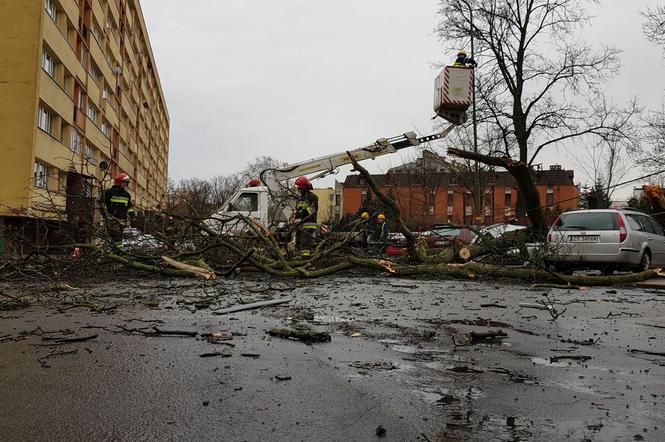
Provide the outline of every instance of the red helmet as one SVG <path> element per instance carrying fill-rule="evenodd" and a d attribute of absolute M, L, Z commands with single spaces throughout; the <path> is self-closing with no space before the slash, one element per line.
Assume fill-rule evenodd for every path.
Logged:
<path fill-rule="evenodd" d="M 114 179 L 114 184 L 119 185 L 123 182 L 129 182 L 130 180 L 130 178 L 128 174 L 123 172 L 123 173 L 118 174 Z"/>
<path fill-rule="evenodd" d="M 302 190 L 303 189 L 307 190 L 311 187 L 311 183 L 307 177 L 305 176 L 301 176 L 296 179 L 295 184 L 297 188 Z"/>

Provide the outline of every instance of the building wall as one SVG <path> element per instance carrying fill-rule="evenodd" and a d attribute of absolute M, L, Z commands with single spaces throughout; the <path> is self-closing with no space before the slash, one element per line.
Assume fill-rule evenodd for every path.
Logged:
<path fill-rule="evenodd" d="M 474 205 L 471 199 L 465 203 L 466 189 L 458 186 L 440 187 L 436 190 L 434 196 L 426 196 L 428 189 L 416 186 L 408 187 L 381 187 L 381 191 L 387 194 L 391 194 L 398 204 L 405 222 L 412 228 L 422 228 L 435 224 L 451 223 L 456 224 L 468 224 L 473 223 L 476 214 L 472 212 Z M 516 188 L 500 186 L 494 186 L 485 190 L 492 197 L 491 201 L 485 200 L 481 223 L 487 225 L 494 223 L 504 222 L 516 216 L 518 195 Z M 544 185 L 537 186 L 542 206 L 546 206 L 548 192 L 552 194 L 553 207 L 557 207 L 564 211 L 578 208 L 579 202 L 579 189 L 573 185 L 561 185 L 549 187 Z M 342 191 L 343 207 L 342 214 L 355 214 L 359 212 L 364 194 L 369 190 L 359 187 L 345 187 Z"/>
<path fill-rule="evenodd" d="M 318 199 L 318 204 L 317 223 L 323 223 L 327 222 L 331 220 L 333 216 L 333 211 L 335 204 L 335 190 L 331 188 L 323 188 L 319 189 L 313 189 L 313 192 L 317 195 Z"/>
<path fill-rule="evenodd" d="M 1 44 L 0 45 L 0 159 L 0 214 L 7 213 L 12 209 L 22 210 L 29 207 L 30 185 L 33 164 L 35 116 L 37 111 L 37 93 L 36 86 L 39 67 L 38 60 L 41 43 L 42 9 L 37 1 L 0 0 L 0 9 L 4 18 L 0 27 Z"/>
<path fill-rule="evenodd" d="M 127 172 L 133 180 L 130 189 L 137 207 L 147 209 L 163 202 L 167 184 L 168 166 L 169 117 L 138 0 L 36 0 L 23 2 L 0 0 L 0 7 L 8 25 L 0 28 L 1 40 L 13 43 L 0 45 L 0 121 L 9 122 L 9 131 L 0 131 L 0 151 L 2 155 L 0 182 L 0 216 L 14 214 L 49 217 L 57 215 L 48 206 L 68 213 L 73 196 L 85 196 L 92 201 L 101 188 L 110 186 L 112 177 L 120 172 Z M 101 160 L 110 165 L 105 174 L 99 167 Z"/>

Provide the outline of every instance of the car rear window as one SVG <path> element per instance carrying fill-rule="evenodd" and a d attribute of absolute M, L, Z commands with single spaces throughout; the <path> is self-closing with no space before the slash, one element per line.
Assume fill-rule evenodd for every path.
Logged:
<path fill-rule="evenodd" d="M 612 212 L 592 212 L 588 213 L 571 213 L 562 215 L 558 226 L 558 230 L 617 230 L 619 229 L 617 218 L 617 214 Z"/>

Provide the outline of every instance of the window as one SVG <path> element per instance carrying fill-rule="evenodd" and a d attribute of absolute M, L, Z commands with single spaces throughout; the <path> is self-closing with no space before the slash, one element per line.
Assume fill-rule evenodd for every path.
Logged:
<path fill-rule="evenodd" d="M 45 9 L 47 13 L 51 18 L 54 22 L 57 22 L 57 16 L 58 12 L 55 0 L 46 0 L 45 3 Z"/>
<path fill-rule="evenodd" d="M 104 119 L 101 126 L 101 131 L 107 136 L 109 136 L 110 129 L 110 125 L 108 121 Z"/>
<path fill-rule="evenodd" d="M 663 236 L 663 229 L 661 225 L 657 221 L 650 217 L 640 215 L 639 217 L 641 222 L 645 227 L 647 232 L 652 233 Z"/>
<path fill-rule="evenodd" d="M 52 77 L 54 77 L 55 73 L 55 69 L 56 61 L 54 57 L 48 52 L 44 49 L 42 60 L 42 68 Z"/>
<path fill-rule="evenodd" d="M 561 215 L 559 223 L 556 228 L 563 231 L 572 230 L 619 230 L 618 217 L 616 213 L 612 212 L 591 212 L 583 213 L 572 212 Z"/>
<path fill-rule="evenodd" d="M 88 104 L 87 114 L 88 118 L 96 124 L 97 124 L 98 114 L 99 112 L 97 108 L 91 103 Z"/>
<path fill-rule="evenodd" d="M 92 197 L 93 195 L 93 190 L 92 181 L 88 178 L 84 178 L 81 182 L 81 196 L 86 197 Z"/>
<path fill-rule="evenodd" d="M 646 230 L 645 226 L 642 225 L 640 221 L 636 215 L 628 214 L 627 213 L 626 217 L 631 230 L 645 232 Z"/>
<path fill-rule="evenodd" d="M 546 199 L 547 204 L 545 204 L 549 207 L 553 206 L 554 204 L 554 190 L 552 189 L 547 189 L 547 201 Z"/>
<path fill-rule="evenodd" d="M 122 154 L 126 154 L 127 153 L 126 144 L 122 141 L 120 141 L 119 144 L 119 150 Z"/>
<path fill-rule="evenodd" d="M 473 205 L 473 195 L 469 192 L 468 192 L 464 194 L 464 199 L 465 203 L 463 204 L 468 207 Z"/>
<path fill-rule="evenodd" d="M 95 147 L 88 143 L 86 143 L 86 158 L 87 162 L 93 165 L 96 164 L 95 161 Z"/>
<path fill-rule="evenodd" d="M 81 153 L 83 144 L 83 139 L 81 135 L 77 130 L 72 128 L 71 137 L 71 150 L 77 153 Z"/>
<path fill-rule="evenodd" d="M 512 206 L 512 192 L 510 191 L 506 191 L 505 194 L 504 202 L 504 206 L 507 208 Z"/>
<path fill-rule="evenodd" d="M 254 193 L 244 193 L 239 196 L 235 202 L 231 205 L 230 210 L 235 211 L 245 212 L 250 211 L 254 211 L 258 210 L 258 194 Z"/>
<path fill-rule="evenodd" d="M 93 23 L 91 32 L 95 39 L 101 44 L 102 38 L 102 33 L 97 24 L 98 23 Z"/>
<path fill-rule="evenodd" d="M 85 45 L 81 42 L 81 57 L 80 61 L 84 68 L 88 69 L 88 50 Z"/>
<path fill-rule="evenodd" d="M 102 94 L 102 98 L 108 100 L 110 97 L 111 93 L 108 87 L 109 86 L 104 86 Z"/>
<path fill-rule="evenodd" d="M 97 83 L 99 80 L 99 72 L 95 65 L 91 63 L 89 73 L 94 82 Z"/>
<path fill-rule="evenodd" d="M 86 94 L 82 91 L 81 87 L 77 85 L 76 89 L 77 101 L 77 106 L 80 111 L 83 111 L 85 107 L 85 100 L 86 102 L 85 96 Z"/>
<path fill-rule="evenodd" d="M 106 21 L 106 27 L 107 31 L 112 32 L 116 27 L 115 23 L 113 19 L 112 15 L 109 14 Z"/>
<path fill-rule="evenodd" d="M 454 192 L 452 191 L 448 191 L 447 196 L 447 204 L 450 208 L 451 207 L 453 206 L 454 198 Z"/>
<path fill-rule="evenodd" d="M 39 107 L 38 122 L 38 127 L 43 130 L 51 134 L 53 133 L 53 125 L 54 115 L 51 111 L 47 109 L 41 103 Z"/>
<path fill-rule="evenodd" d="M 47 189 L 48 175 L 48 167 L 43 163 L 39 161 L 35 161 L 34 166 L 34 171 L 33 182 L 35 187 L 43 188 Z"/>

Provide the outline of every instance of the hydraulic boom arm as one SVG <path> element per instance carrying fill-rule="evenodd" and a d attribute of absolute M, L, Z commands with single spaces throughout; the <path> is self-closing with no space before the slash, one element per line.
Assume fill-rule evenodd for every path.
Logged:
<path fill-rule="evenodd" d="M 409 132 L 389 138 L 381 138 L 374 143 L 357 149 L 321 157 L 289 165 L 282 168 L 268 169 L 261 172 L 260 177 L 264 184 L 271 190 L 277 190 L 280 183 L 299 176 L 314 174 L 310 179 L 318 178 L 331 173 L 339 167 L 351 163 L 349 154 L 353 156 L 355 160 L 360 161 L 396 152 L 399 150 L 446 137 L 457 124 L 451 124 L 441 132 L 417 138 L 416 132 Z"/>

